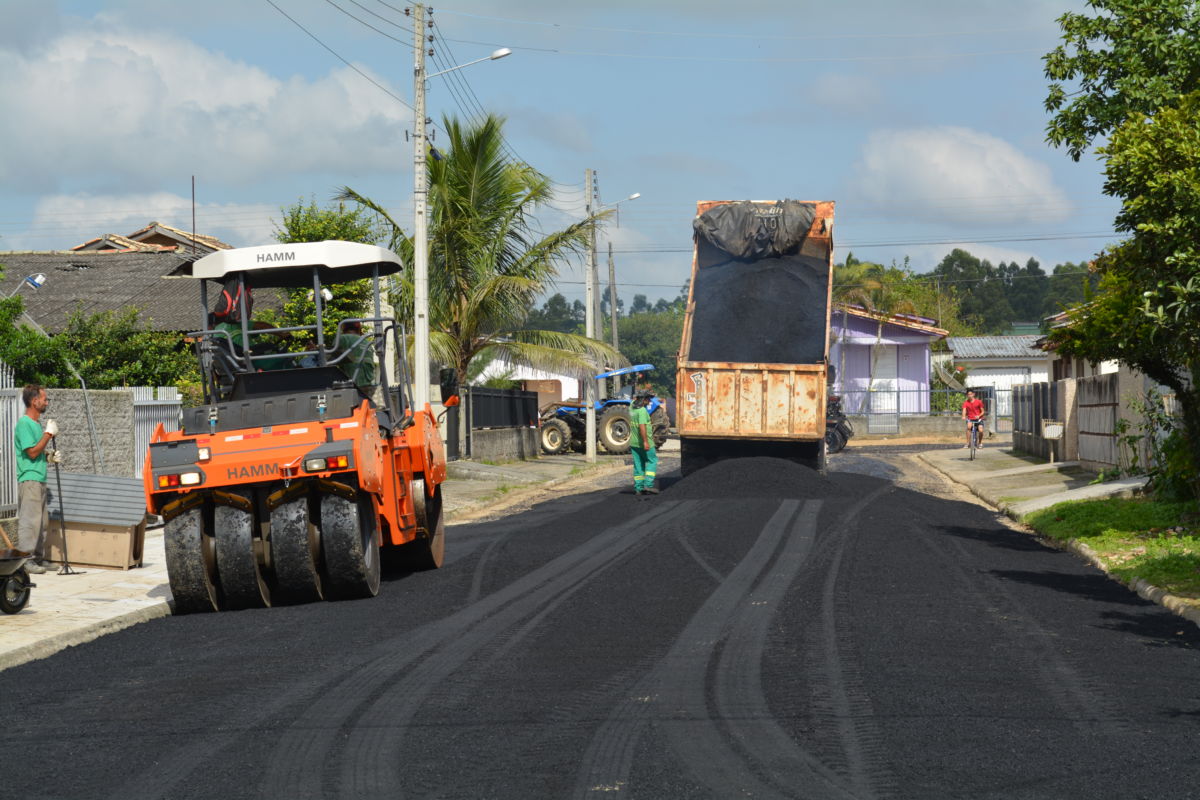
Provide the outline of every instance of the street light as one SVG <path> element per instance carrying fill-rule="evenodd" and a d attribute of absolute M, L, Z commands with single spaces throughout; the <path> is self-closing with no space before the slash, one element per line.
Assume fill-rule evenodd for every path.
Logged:
<path fill-rule="evenodd" d="M 413 269 L 414 299 L 414 405 L 419 410 L 429 403 L 430 372 L 429 325 L 427 183 L 426 160 L 426 84 L 429 78 L 441 75 L 485 61 L 501 59 L 512 53 L 508 48 L 497 49 L 488 56 L 427 75 L 425 69 L 425 7 L 417 3 L 413 9 L 415 39 L 414 44 L 414 118 L 414 246 Z"/>
<path fill-rule="evenodd" d="M 27 275 L 17 285 L 14 289 L 5 296 L 6 298 L 11 297 L 17 293 L 24 285 L 29 285 L 35 290 L 41 288 L 45 283 L 47 279 L 46 275 L 41 273 L 31 275 Z"/>

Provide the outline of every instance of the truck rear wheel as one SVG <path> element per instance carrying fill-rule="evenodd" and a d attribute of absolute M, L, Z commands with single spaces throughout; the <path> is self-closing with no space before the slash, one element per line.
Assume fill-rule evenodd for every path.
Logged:
<path fill-rule="evenodd" d="M 214 527 L 216 542 L 216 561 L 227 610 L 267 607 L 271 606 L 271 590 L 264 575 L 265 544 L 256 531 L 256 522 L 253 512 L 226 505 L 217 505 L 214 509 Z M 242 492 L 229 492 L 252 503 L 251 496 Z"/>
<path fill-rule="evenodd" d="M 221 610 L 221 596 L 217 570 L 215 538 L 213 534 L 212 508 L 201 506 L 187 511 L 167 521 L 164 526 L 164 545 L 169 584 L 176 614 L 202 613 Z"/>
<path fill-rule="evenodd" d="M 441 486 L 436 487 L 432 498 L 427 496 L 425 479 L 419 478 L 412 481 L 410 485 L 415 507 L 418 526 L 421 530 L 417 539 L 405 546 L 411 549 L 408 555 L 409 566 L 416 571 L 425 571 L 440 568 L 444 562 L 444 550 L 445 532 Z"/>
<path fill-rule="evenodd" d="M 597 427 L 597 436 L 600 443 L 608 453 L 619 454 L 629 453 L 630 449 L 630 417 L 628 408 L 624 406 L 614 405 L 604 411 Z"/>
<path fill-rule="evenodd" d="M 544 453 L 554 455 L 565 453 L 570 448 L 571 440 L 571 435 L 569 427 L 566 423 L 560 420 L 551 418 L 543 421 L 540 433 L 541 447 Z"/>
<path fill-rule="evenodd" d="M 375 514 L 368 497 L 361 492 L 357 500 L 351 500 L 335 495 L 326 495 L 321 498 L 321 533 L 325 562 L 324 589 L 328 599 L 352 599 L 373 597 L 378 594 L 380 583 L 380 557 Z"/>
<path fill-rule="evenodd" d="M 295 604 L 319 601 L 323 595 L 319 566 L 320 562 L 320 531 L 311 518 L 309 499 L 305 494 L 277 507 L 271 512 L 271 533 L 272 563 L 277 581 L 275 603 Z"/>

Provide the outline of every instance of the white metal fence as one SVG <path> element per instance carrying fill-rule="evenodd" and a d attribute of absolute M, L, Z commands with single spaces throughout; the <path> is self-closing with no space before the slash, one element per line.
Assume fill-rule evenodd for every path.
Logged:
<path fill-rule="evenodd" d="M 15 513 L 17 506 L 17 491 L 15 453 L 13 446 L 13 432 L 21 414 L 20 391 L 14 385 L 14 377 L 11 368 L 0 361 L 0 430 L 6 438 L 0 442 L 0 516 L 10 516 Z"/>
<path fill-rule="evenodd" d="M 134 406 L 134 466 L 136 477 L 142 477 L 145 457 L 153 433 L 160 422 L 167 431 L 178 430 L 182 400 L 177 389 L 170 387 L 132 387 Z"/>

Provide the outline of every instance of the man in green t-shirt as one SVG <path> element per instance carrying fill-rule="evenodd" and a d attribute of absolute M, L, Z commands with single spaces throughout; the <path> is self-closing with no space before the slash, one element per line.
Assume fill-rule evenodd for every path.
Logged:
<path fill-rule="evenodd" d="M 46 478 L 48 460 L 46 450 L 50 441 L 59 432 L 54 419 L 47 419 L 44 431 L 39 419 L 49 407 L 45 389 L 36 383 L 24 387 L 22 397 L 26 410 L 14 429 L 14 439 L 18 488 L 18 549 L 31 554 L 31 559 L 25 566 L 28 572 L 41 574 L 47 571 L 44 560 L 45 537 L 48 525 Z"/>
<path fill-rule="evenodd" d="M 637 494 L 658 494 L 660 490 L 655 486 L 656 476 L 657 458 L 652 425 L 649 413 L 646 407 L 653 395 L 648 390 L 640 389 L 635 392 L 630 411 L 630 445 L 633 464 L 634 487 Z"/>

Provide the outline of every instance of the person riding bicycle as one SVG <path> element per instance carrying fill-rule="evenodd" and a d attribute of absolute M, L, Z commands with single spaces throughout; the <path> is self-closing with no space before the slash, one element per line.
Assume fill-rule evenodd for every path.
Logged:
<path fill-rule="evenodd" d="M 978 430 L 978 437 L 976 441 L 977 447 L 982 447 L 982 427 L 985 416 L 985 408 L 983 400 L 977 398 L 973 390 L 967 390 L 966 400 L 962 403 L 962 418 L 966 423 L 966 429 L 967 439 L 963 449 L 971 447 L 972 437 Z"/>

